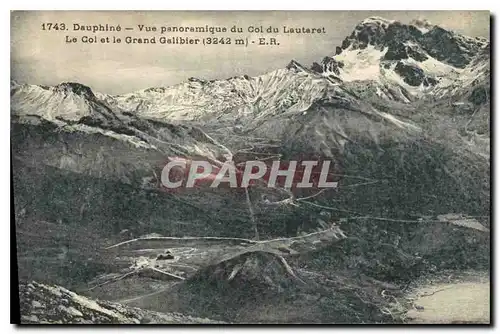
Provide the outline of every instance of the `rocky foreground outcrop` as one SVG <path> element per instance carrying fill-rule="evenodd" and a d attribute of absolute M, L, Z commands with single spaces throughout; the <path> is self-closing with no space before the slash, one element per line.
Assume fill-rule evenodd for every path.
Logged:
<path fill-rule="evenodd" d="M 150 324 L 154 323 L 161 324 L 182 324 L 219 323 L 213 320 L 182 315 L 177 313 L 164 314 L 152 311 L 128 307 L 115 303 L 90 299 L 59 286 L 42 284 L 33 281 L 28 283 L 22 281 L 19 285 L 20 308 L 21 324 Z"/>

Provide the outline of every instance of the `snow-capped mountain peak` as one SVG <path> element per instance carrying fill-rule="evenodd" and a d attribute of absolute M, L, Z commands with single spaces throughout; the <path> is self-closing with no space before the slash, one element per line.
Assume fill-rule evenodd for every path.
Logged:
<path fill-rule="evenodd" d="M 408 24 L 377 17 L 370 17 L 357 24 L 352 32 L 336 49 L 334 54 L 326 55 L 322 60 L 307 67 L 294 60 L 283 68 L 254 77 L 238 76 L 222 80 L 208 80 L 190 77 L 186 82 L 168 87 L 152 87 L 135 92 L 116 96 L 94 93 L 89 87 L 76 83 L 63 83 L 54 87 L 48 87 L 11 84 L 11 93 L 13 102 L 13 110 L 26 114 L 40 114 L 40 105 L 48 107 L 43 111 L 45 119 L 63 115 L 65 119 L 77 120 L 92 113 L 94 118 L 105 118 L 110 110 L 130 112 L 157 119 L 184 120 L 235 119 L 257 119 L 286 112 L 291 114 L 305 112 L 317 101 L 327 96 L 342 96 L 353 93 L 361 97 L 368 95 L 407 103 L 416 98 L 454 94 L 463 88 L 481 81 L 484 76 L 489 75 L 489 57 L 489 42 L 483 38 L 470 38 L 442 28 L 424 20 L 415 20 Z"/>
<path fill-rule="evenodd" d="M 384 27 L 386 27 L 391 24 L 395 22 L 395 20 L 389 20 L 381 17 L 375 16 L 364 19 L 360 24 L 361 25 L 369 25 L 371 24 L 380 25 Z"/>
<path fill-rule="evenodd" d="M 95 99 L 96 97 L 90 87 L 87 86 L 79 83 L 73 82 L 65 82 L 51 88 L 53 91 L 60 92 L 66 94 L 70 94 L 72 93 L 85 98 L 90 99 Z"/>
<path fill-rule="evenodd" d="M 425 19 L 413 19 L 409 24 L 416 27 L 423 33 L 425 33 L 434 28 L 434 25 L 429 21 Z"/>
<path fill-rule="evenodd" d="M 54 119 L 58 117 L 76 121 L 91 114 L 93 110 L 92 104 L 96 104 L 96 97 L 90 88 L 84 85 L 76 83 L 63 83 L 52 87 L 25 84 L 21 85 L 11 85 L 11 109 L 14 114 L 23 115 L 37 115 L 42 116 L 47 119 Z"/>
<path fill-rule="evenodd" d="M 371 89 L 380 96 L 379 92 L 389 88 L 402 94 L 396 94 L 404 97 L 400 100 L 408 102 L 411 96 L 420 97 L 429 95 L 442 94 L 447 86 L 453 85 L 463 71 L 467 73 L 478 72 L 469 67 L 481 66 L 476 59 L 489 45 L 488 39 L 479 37 L 473 38 L 465 36 L 432 24 L 428 21 L 423 19 L 414 20 L 408 24 L 403 23 L 378 17 L 370 17 L 357 24 L 352 32 L 335 51 L 334 55 L 325 57 L 320 63 L 313 63 L 311 70 L 324 76 L 345 82 L 371 81 Z M 394 94 L 390 94 L 390 99 L 394 99 Z"/>

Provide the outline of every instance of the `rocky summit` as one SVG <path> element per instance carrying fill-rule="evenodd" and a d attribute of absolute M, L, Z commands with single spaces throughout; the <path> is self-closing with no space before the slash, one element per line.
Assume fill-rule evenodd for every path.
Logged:
<path fill-rule="evenodd" d="M 143 324 L 159 323 L 170 324 L 212 324 L 221 323 L 207 319 L 197 318 L 176 314 L 162 314 L 157 312 L 128 307 L 111 302 L 94 300 L 81 296 L 60 286 L 48 285 L 41 284 L 37 282 L 19 283 L 19 293 L 21 312 L 21 324 L 28 324 Z"/>

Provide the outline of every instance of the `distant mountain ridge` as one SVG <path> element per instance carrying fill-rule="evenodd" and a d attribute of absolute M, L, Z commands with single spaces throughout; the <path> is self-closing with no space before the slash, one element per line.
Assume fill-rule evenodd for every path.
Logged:
<path fill-rule="evenodd" d="M 90 88 L 83 85 L 65 83 L 52 88 L 42 87 L 30 90 L 47 89 L 54 92 L 72 92 L 89 101 L 84 103 L 81 99 L 66 98 L 64 103 L 84 114 L 89 107 L 90 101 L 101 100 L 112 108 L 140 114 L 144 116 L 162 119 L 181 120 L 208 119 L 230 113 L 237 116 L 266 117 L 267 113 L 275 114 L 287 111 L 304 111 L 317 100 L 327 95 L 344 95 L 353 92 L 360 98 L 374 96 L 384 99 L 409 103 L 416 98 L 429 97 L 438 98 L 460 94 L 466 89 L 473 89 L 474 84 L 489 77 L 489 41 L 484 38 L 472 38 L 458 34 L 422 20 L 406 24 L 377 17 L 370 17 L 359 23 L 337 48 L 335 53 L 308 67 L 292 60 L 286 67 L 255 77 L 239 76 L 223 80 L 207 80 L 190 78 L 187 82 L 168 87 L 154 87 L 122 95 L 94 94 Z M 55 103 L 54 98 L 46 101 L 32 100 L 23 102 L 23 113 L 30 107 L 25 104 L 31 101 L 34 105 Z M 58 113 L 65 113 L 62 107 L 57 106 Z M 357 84 L 363 82 L 364 88 L 360 89 Z M 14 93 L 19 85 L 13 84 Z"/>

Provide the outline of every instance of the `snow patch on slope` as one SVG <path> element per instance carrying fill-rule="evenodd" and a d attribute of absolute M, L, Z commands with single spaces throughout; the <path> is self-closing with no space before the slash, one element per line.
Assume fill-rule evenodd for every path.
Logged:
<path fill-rule="evenodd" d="M 408 58 L 405 62 L 409 64 L 413 64 L 419 66 L 423 70 L 424 70 L 427 75 L 436 76 L 452 76 L 456 77 L 461 71 L 461 70 L 450 65 L 439 61 L 429 55 L 427 60 L 421 61 L 417 61 L 412 58 Z"/>
<path fill-rule="evenodd" d="M 340 54 L 333 57 L 335 60 L 343 62 L 344 66 L 340 70 L 340 78 L 345 81 L 370 80 L 379 81 L 380 71 L 380 61 L 383 56 L 387 52 L 387 48 L 380 50 L 369 44 L 365 49 L 359 50 L 349 48 L 345 50 Z"/>

